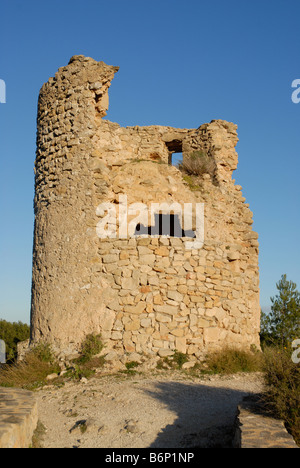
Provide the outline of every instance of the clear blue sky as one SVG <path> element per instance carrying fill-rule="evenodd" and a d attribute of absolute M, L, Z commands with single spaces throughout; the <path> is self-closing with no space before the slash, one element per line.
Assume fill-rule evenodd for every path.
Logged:
<path fill-rule="evenodd" d="M 0 241 L 0 319 L 29 322 L 30 313 L 31 263 L 32 251 L 35 141 L 37 100 L 40 87 L 76 54 L 83 54 L 121 67 L 110 88 L 110 108 L 106 118 L 123 126 L 159 124 L 185 128 L 194 128 L 213 119 L 223 119 L 237 123 L 240 141 L 237 147 L 240 164 L 234 176 L 254 214 L 254 228 L 260 235 L 261 307 L 269 307 L 271 297 L 276 294 L 276 283 L 284 272 L 300 287 L 300 232 L 299 210 L 300 188 L 299 178 L 300 168 L 299 152 L 300 144 L 300 105 L 292 102 L 292 81 L 300 78 L 300 0 L 231 0 L 225 1 L 179 0 L 50 0 L 0 0 L 0 79 L 5 80 L 7 88 L 6 104 L 0 104 L 0 210 L 1 218 Z"/>

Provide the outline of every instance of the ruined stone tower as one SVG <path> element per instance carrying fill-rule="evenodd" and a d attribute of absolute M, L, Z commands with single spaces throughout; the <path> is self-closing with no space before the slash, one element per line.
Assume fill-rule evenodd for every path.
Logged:
<path fill-rule="evenodd" d="M 222 120 L 215 120 L 196 129 L 181 129 L 159 126 L 121 128 L 118 124 L 103 119 L 108 108 L 108 89 L 118 68 L 81 56 L 73 56 L 66 67 L 61 68 L 42 88 L 39 97 L 35 192 L 35 221 L 31 316 L 32 342 L 50 342 L 56 351 L 67 354 L 77 350 L 88 333 L 101 333 L 107 348 L 120 355 L 138 353 L 149 356 L 168 356 L 176 350 L 198 358 L 209 350 L 232 346 L 249 349 L 253 345 L 259 346 L 260 307 L 259 302 L 258 237 L 252 230 L 252 214 L 232 176 L 237 166 L 236 146 L 238 139 L 235 125 Z M 215 163 L 214 175 L 205 174 L 199 185 L 171 164 L 172 155 L 180 151 L 184 159 L 195 151 L 205 152 Z M 179 209 L 183 207 L 194 207 L 187 223 Z M 163 220 L 169 220 L 169 229 L 161 226 Z"/>

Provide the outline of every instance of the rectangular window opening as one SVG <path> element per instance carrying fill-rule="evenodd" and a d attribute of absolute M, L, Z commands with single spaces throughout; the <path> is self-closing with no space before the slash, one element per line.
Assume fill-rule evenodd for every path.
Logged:
<path fill-rule="evenodd" d="M 135 230 L 134 236 L 144 235 L 155 236 L 183 237 L 195 238 L 196 236 L 194 230 L 189 230 L 185 231 L 183 230 L 180 222 L 179 215 L 175 214 L 166 214 L 158 213 L 154 215 L 155 221 L 154 226 L 145 226 L 138 223 Z"/>

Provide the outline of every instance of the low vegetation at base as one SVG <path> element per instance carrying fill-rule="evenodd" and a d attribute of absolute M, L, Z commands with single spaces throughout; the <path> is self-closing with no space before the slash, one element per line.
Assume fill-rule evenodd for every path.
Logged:
<path fill-rule="evenodd" d="M 263 358 L 261 353 L 257 351 L 248 351 L 231 348 L 226 348 L 222 350 L 213 352 L 207 356 L 203 366 L 202 373 L 221 374 L 232 374 L 242 372 L 256 372 L 261 371 Z"/>
<path fill-rule="evenodd" d="M 56 373 L 60 371 L 60 368 L 54 358 L 49 345 L 40 345 L 27 354 L 23 361 L 5 365 L 1 368 L 0 377 L 0 386 L 7 387 L 17 387 L 32 390 L 46 384 L 46 377 L 50 374 Z"/>
<path fill-rule="evenodd" d="M 81 346 L 81 354 L 77 359 L 73 360 L 72 364 L 65 374 L 66 377 L 70 377 L 74 379 L 79 380 L 82 378 L 89 378 L 95 374 L 95 369 L 103 367 L 104 361 L 104 356 L 99 356 L 104 347 L 102 340 L 101 335 L 96 335 L 90 334 L 86 336 L 86 337 Z"/>
<path fill-rule="evenodd" d="M 40 344 L 26 354 L 24 360 L 3 365 L 0 371 L 0 386 L 7 387 L 15 387 L 33 390 L 43 386 L 49 384 L 47 376 L 57 374 L 57 378 L 52 381 L 58 385 L 62 384 L 66 378 L 71 378 L 79 381 L 82 377 L 89 378 L 95 373 L 95 368 L 102 367 L 105 358 L 97 356 L 103 348 L 103 344 L 100 335 L 88 335 L 82 344 L 81 351 L 81 355 L 71 363 L 70 367 L 60 377 L 61 369 L 51 349 L 50 345 L 44 344 Z"/>
<path fill-rule="evenodd" d="M 221 351 L 210 353 L 203 362 L 199 362 L 191 369 L 184 370 L 188 375 L 197 376 L 208 374 L 232 374 L 242 372 L 262 372 L 265 384 L 265 390 L 263 396 L 265 404 L 273 417 L 277 417 L 284 420 L 296 443 L 300 444 L 300 366 L 291 360 L 292 348 L 273 347 L 267 347 L 262 351 L 246 351 L 229 348 Z M 102 367 L 104 360 L 103 356 L 98 357 L 103 347 L 100 335 L 88 335 L 82 346 L 82 353 L 80 357 L 73 361 L 68 369 L 59 377 L 61 370 L 53 355 L 49 345 L 40 345 L 27 354 L 23 361 L 4 365 L 0 372 L 0 386 L 9 387 L 17 387 L 32 390 L 48 384 L 47 376 L 57 373 L 57 377 L 52 383 L 56 385 L 63 384 L 65 379 L 73 379 L 90 378 L 95 372 L 95 368 Z M 158 362 L 158 369 L 175 370 L 180 370 L 189 359 L 188 355 L 176 351 L 173 356 L 162 359 Z M 126 368 L 129 375 L 134 374 L 139 365 L 135 360 L 127 363 Z"/>
<path fill-rule="evenodd" d="M 188 362 L 190 360 L 189 359 L 188 355 L 183 353 L 176 350 L 173 356 L 163 358 L 158 361 L 157 368 L 161 370 L 164 369 L 178 369 L 178 370 L 182 369 L 184 363 Z"/>
<path fill-rule="evenodd" d="M 248 351 L 229 348 L 210 353 L 203 362 L 198 362 L 192 367 L 183 365 L 189 362 L 189 356 L 177 351 L 171 356 L 160 359 L 157 365 L 157 369 L 164 370 L 182 370 L 190 376 L 200 376 L 206 374 L 231 374 L 243 372 L 261 372 L 265 388 L 262 396 L 266 407 L 273 417 L 277 417 L 285 421 L 287 427 L 293 436 L 297 444 L 300 445 L 300 363 L 292 358 L 293 350 L 293 340 L 300 339 L 300 294 L 295 283 L 288 281 L 285 274 L 277 284 L 278 294 L 271 299 L 272 305 L 270 314 L 262 313 L 261 340 L 262 352 L 255 349 Z M 65 378 L 79 379 L 91 377 L 104 363 L 104 357 L 100 354 L 104 348 L 100 335 L 88 335 L 82 344 L 80 356 L 71 362 L 69 368 L 65 371 L 63 376 L 58 376 L 61 370 L 48 345 L 40 345 L 26 355 L 24 361 L 15 363 L 17 342 L 29 338 L 29 327 L 19 323 L 10 324 L 4 321 L 0 321 L 0 338 L 6 342 L 8 354 L 8 363 L 0 368 L 0 386 L 19 387 L 29 389 L 34 389 L 50 382 L 46 378 L 51 374 L 57 374 L 57 378 L 52 383 L 63 384 Z M 126 370 L 122 371 L 130 375 L 135 373 L 139 366 L 139 362 L 131 361 L 125 364 Z"/>

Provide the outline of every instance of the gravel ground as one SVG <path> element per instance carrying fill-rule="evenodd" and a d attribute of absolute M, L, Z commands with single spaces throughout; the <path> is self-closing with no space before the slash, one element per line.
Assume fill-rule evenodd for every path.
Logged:
<path fill-rule="evenodd" d="M 240 374 L 232 376 L 218 376 L 197 378 L 187 377 L 184 373 L 172 371 L 161 371 L 156 373 L 128 375 L 121 374 L 95 377 L 85 383 L 81 382 L 68 382 L 61 388 L 49 386 L 37 392 L 39 419 L 46 429 L 41 444 L 43 448 L 186 448 L 230 447 L 237 406 L 243 397 L 251 393 L 259 393 L 262 389 L 260 374 Z"/>

